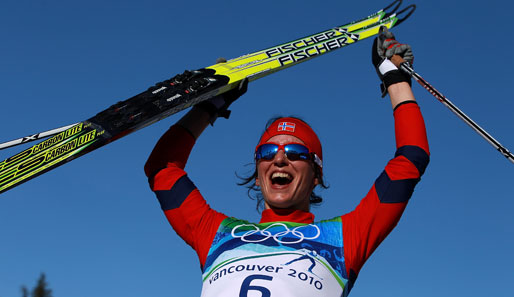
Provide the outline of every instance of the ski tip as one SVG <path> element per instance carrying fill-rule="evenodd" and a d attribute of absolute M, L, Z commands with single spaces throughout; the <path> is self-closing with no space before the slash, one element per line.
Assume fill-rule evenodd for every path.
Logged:
<path fill-rule="evenodd" d="M 414 12 L 416 8 L 416 6 L 415 4 L 411 4 L 398 12 L 396 15 L 397 15 L 398 19 L 395 25 L 399 25 L 400 24 L 411 16 Z M 400 16 L 404 14 L 406 15 L 404 16 Z"/>
<path fill-rule="evenodd" d="M 384 11 L 386 13 L 385 18 L 390 16 L 394 14 L 398 9 L 402 3 L 402 0 L 395 0 L 386 7 L 381 10 Z M 392 7 L 393 7 L 389 12 L 388 10 Z"/>

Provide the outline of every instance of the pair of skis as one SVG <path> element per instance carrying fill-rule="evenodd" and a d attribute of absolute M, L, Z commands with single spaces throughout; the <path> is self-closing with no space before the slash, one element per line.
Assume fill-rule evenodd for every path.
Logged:
<path fill-rule="evenodd" d="M 49 138 L 5 160 L 0 163 L 0 194 L 35 177 L 133 132 L 207 99 L 221 94 L 237 87 L 242 80 L 247 78 L 250 82 L 265 76 L 378 34 L 381 27 L 385 26 L 389 29 L 405 21 L 415 11 L 415 6 L 411 5 L 399 10 L 403 0 L 395 0 L 391 4 L 366 18 L 250 54 L 194 71 L 186 71 L 168 80 L 164 81 L 133 97 L 117 103 L 87 120 L 75 124 L 29 136 L 1 144 L 0 149 L 47 137 Z M 398 64 L 402 70 L 408 73 L 496 148 L 514 164 L 514 156 L 504 147 L 432 87 L 407 64 Z"/>
<path fill-rule="evenodd" d="M 149 125 L 202 101 L 221 94 L 237 87 L 242 80 L 247 78 L 250 82 L 265 76 L 378 34 L 380 27 L 384 26 L 390 29 L 406 20 L 415 10 L 415 6 L 411 5 L 399 10 L 403 0 L 395 0 L 391 4 L 366 18 L 295 40 L 194 71 L 186 71 L 168 80 L 164 81 L 133 97 L 117 103 L 87 120 L 72 125 L 33 135 L 9 142 L 0 146 L 2 148 L 50 136 L 51 137 L 23 151 L 0 162 L 0 193 L 17 186 L 35 177 L 137 130 Z"/>

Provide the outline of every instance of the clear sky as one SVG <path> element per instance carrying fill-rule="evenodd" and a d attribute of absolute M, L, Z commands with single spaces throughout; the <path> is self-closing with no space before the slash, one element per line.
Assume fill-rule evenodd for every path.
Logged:
<path fill-rule="evenodd" d="M 355 20 L 386 6 L 389 0 L 349 1 L 109 1 L 3 0 L 0 5 L 0 142 L 87 119 L 102 110 L 184 70 L 209 66 L 220 56 L 232 58 Z M 142 167 L 159 136 L 181 116 L 177 114 L 0 195 L 0 297 L 21 297 L 20 285 L 33 285 L 41 272 L 45 272 L 55 297 L 81 297 L 200 296 L 201 274 L 196 254 L 171 230 L 147 184 Z M 400 223 L 363 268 L 350 296 L 430 297 L 435 296 L 514 296 L 514 215 L 514 166 L 421 87 L 413 86 L 426 121 L 433 158 Z M 244 188 L 237 186 L 235 173 L 244 174 L 251 170 L 252 152 L 266 121 L 274 115 L 299 115 L 309 122 L 319 134 L 324 148 L 324 173 L 331 188 L 321 192 L 326 202 L 313 210 L 317 219 L 330 218 L 353 210 L 395 151 L 392 114 L 389 101 L 380 99 L 378 79 L 370 61 L 370 39 L 253 82 L 247 94 L 234 104 L 231 120 L 220 120 L 201 136 L 185 169 L 215 210 L 256 222 L 260 217 Z M 508 148 L 514 149 L 513 52 L 514 5 L 507 1 L 433 1 L 417 1 L 418 9 L 408 21 L 393 30 L 399 40 L 413 45 L 416 70 Z M 0 159 L 7 158 L 24 148 L 0 151 Z"/>

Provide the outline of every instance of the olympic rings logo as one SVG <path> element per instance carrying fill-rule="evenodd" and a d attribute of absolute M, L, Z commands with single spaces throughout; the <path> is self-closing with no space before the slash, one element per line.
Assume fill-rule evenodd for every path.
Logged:
<path fill-rule="evenodd" d="M 282 223 L 274 223 L 261 230 L 260 231 L 259 227 L 253 224 L 245 224 L 239 225 L 232 229 L 231 234 L 233 238 L 240 238 L 243 242 L 252 243 L 256 243 L 265 241 L 272 237 L 276 242 L 283 244 L 294 244 L 302 242 L 304 240 L 312 240 L 317 238 L 320 236 L 321 232 L 318 226 L 311 224 L 296 227 L 292 229 L 289 229 L 288 226 Z M 242 227 L 253 227 L 253 230 L 246 231 L 243 235 L 236 235 L 237 230 Z M 311 228 L 315 229 L 315 235 L 311 236 L 307 236 L 301 231 L 306 229 Z M 273 234 L 270 229 L 277 226 L 285 228 L 284 230 Z M 283 240 L 282 236 L 283 237 L 290 234 L 293 235 L 293 240 Z M 254 234 L 261 235 L 262 237 L 251 239 L 249 237 Z"/>

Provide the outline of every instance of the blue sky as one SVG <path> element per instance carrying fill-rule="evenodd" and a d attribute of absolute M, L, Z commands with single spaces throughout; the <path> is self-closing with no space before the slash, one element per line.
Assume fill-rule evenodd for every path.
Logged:
<path fill-rule="evenodd" d="M 0 93 L 1 99 L 0 142 L 87 119 L 100 111 L 186 69 L 199 68 L 213 64 L 218 56 L 232 58 L 345 23 L 369 14 L 389 3 L 385 1 L 258 1 L 98 1 L 4 0 L 0 6 Z M 20 285 L 33 285 L 41 272 L 45 272 L 55 296 L 83 297 L 140 296 L 199 296 L 201 287 L 199 263 L 192 249 L 180 240 L 170 228 L 146 182 L 142 167 L 158 137 L 181 116 L 177 114 L 0 195 L 0 297 L 20 296 Z M 372 256 L 360 274 L 351 296 L 513 296 L 514 238 L 513 165 L 423 89 L 417 85 L 413 87 L 427 124 L 432 160 L 399 225 Z M 235 173 L 244 174 L 251 170 L 252 151 L 267 119 L 275 115 L 299 115 L 309 122 L 319 134 L 324 148 L 324 173 L 331 188 L 321 192 L 326 202 L 313 210 L 317 219 L 330 218 L 353 210 L 394 153 L 393 119 L 389 101 L 380 99 L 376 73 L 370 62 L 370 39 L 251 83 L 248 93 L 234 104 L 231 120 L 220 120 L 204 133 L 194 149 L 186 170 L 213 208 L 232 216 L 258 221 L 255 202 L 247 198 L 245 189 L 237 186 Z M 508 1 L 469 2 L 417 0 L 418 10 L 409 20 L 394 30 L 399 40 L 413 45 L 416 70 L 505 146 L 514 150 L 512 89 L 514 8 Z M 2 160 L 18 152 L 21 147 L 0 152 Z"/>

